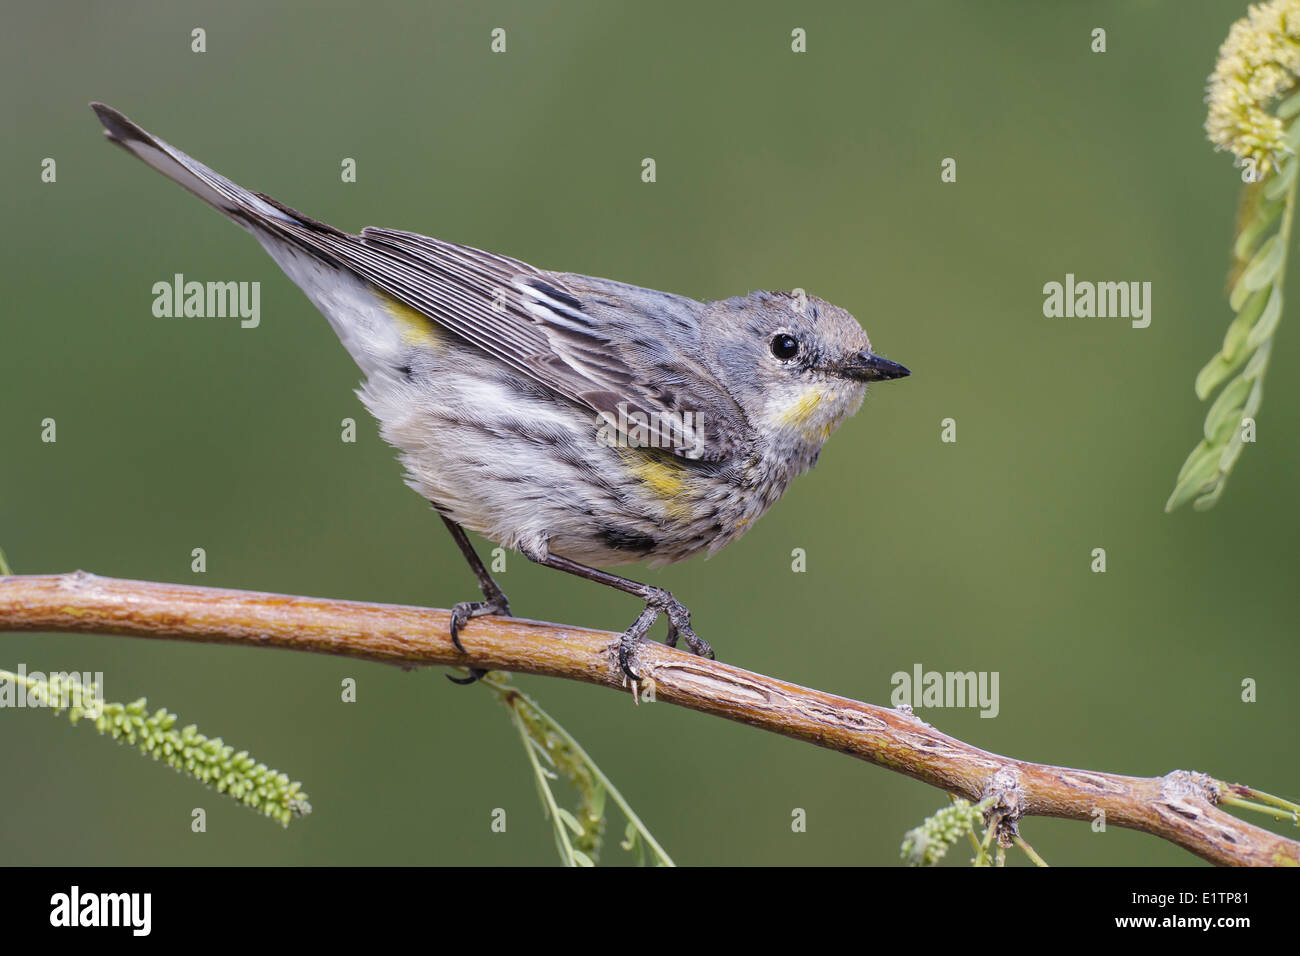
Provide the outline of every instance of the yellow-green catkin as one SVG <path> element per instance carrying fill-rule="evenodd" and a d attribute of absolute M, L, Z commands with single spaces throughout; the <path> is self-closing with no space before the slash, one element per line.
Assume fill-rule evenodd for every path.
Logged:
<path fill-rule="evenodd" d="M 1269 112 L 1269 105 L 1295 87 L 1300 71 L 1300 0 L 1273 0 L 1250 7 L 1247 16 L 1235 22 L 1222 46 L 1207 88 L 1208 115 L 1204 129 L 1216 149 L 1232 151 L 1239 166 L 1253 161 L 1260 177 L 1276 167 L 1281 157 L 1290 151 L 1286 144 L 1283 120 Z"/>

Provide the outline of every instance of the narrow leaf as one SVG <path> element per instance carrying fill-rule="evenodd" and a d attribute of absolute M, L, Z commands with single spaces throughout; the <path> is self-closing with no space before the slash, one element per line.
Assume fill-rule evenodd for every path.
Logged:
<path fill-rule="evenodd" d="M 1226 485 L 1226 474 L 1219 479 L 1207 493 L 1196 499 L 1193 505 L 1194 510 L 1201 511 L 1209 510 L 1217 501 L 1221 495 Z"/>
<path fill-rule="evenodd" d="M 1256 378 L 1251 393 L 1242 410 L 1242 414 L 1243 418 L 1249 417 L 1253 418 L 1259 407 L 1262 401 L 1262 379 Z"/>
<path fill-rule="evenodd" d="M 1224 423 L 1240 417 L 1241 410 L 1252 386 L 1252 382 L 1240 376 L 1227 385 L 1212 405 L 1206 417 L 1204 431 L 1206 439 L 1213 445 L 1221 444 Z"/>
<path fill-rule="evenodd" d="M 1244 357 L 1244 353 L 1234 360 L 1229 360 L 1221 353 L 1217 353 L 1198 373 L 1195 383 L 1196 396 L 1203 401 L 1223 382 L 1227 380 L 1236 370 Z"/>
<path fill-rule="evenodd" d="M 1202 439 L 1188 456 L 1185 461 L 1176 479 L 1176 483 L 1182 481 L 1198 464 L 1201 460 L 1203 456 L 1209 453 L 1210 447 L 1208 443 Z"/>
<path fill-rule="evenodd" d="M 1252 292 L 1272 282 L 1276 278 L 1279 268 L 1285 257 L 1286 248 L 1277 235 L 1272 235 L 1257 251 L 1246 268 L 1239 282 Z"/>
<path fill-rule="evenodd" d="M 1273 291 L 1268 304 L 1257 321 L 1251 329 L 1245 343 L 1248 350 L 1254 350 L 1264 341 L 1272 337 L 1281 316 L 1283 297 L 1280 285 L 1275 285 L 1271 287 Z"/>
<path fill-rule="evenodd" d="M 1236 358 L 1240 347 L 1246 340 L 1247 336 L 1266 307 L 1272 293 L 1276 293 L 1277 285 L 1269 285 L 1253 293 L 1240 312 L 1230 325 L 1225 335 L 1221 353 L 1225 359 L 1231 361 Z"/>
<path fill-rule="evenodd" d="M 1227 444 L 1218 462 L 1218 471 L 1225 475 L 1230 471 L 1244 448 L 1240 427 L 1238 427 L 1234 436 Z"/>
<path fill-rule="evenodd" d="M 1266 367 L 1271 349 L 1270 341 L 1265 341 L 1255 350 L 1242 373 L 1243 378 L 1252 379 L 1261 378 Z"/>
<path fill-rule="evenodd" d="M 1243 227 L 1234 243 L 1233 256 L 1236 261 L 1244 262 L 1249 259 L 1259 238 L 1277 219 L 1283 208 L 1283 202 L 1260 202 L 1248 221 Z"/>
<path fill-rule="evenodd" d="M 581 825 L 573 814 L 565 808 L 556 806 L 556 815 L 573 833 L 576 837 L 581 837 L 584 831 Z"/>
<path fill-rule="evenodd" d="M 1188 464 L 1192 467 L 1185 465 L 1186 473 L 1180 477 L 1165 507 L 1165 512 L 1171 512 L 1189 501 L 1202 491 L 1207 484 L 1217 475 L 1217 455 L 1207 453 L 1208 447 L 1203 443 L 1189 458 Z"/>

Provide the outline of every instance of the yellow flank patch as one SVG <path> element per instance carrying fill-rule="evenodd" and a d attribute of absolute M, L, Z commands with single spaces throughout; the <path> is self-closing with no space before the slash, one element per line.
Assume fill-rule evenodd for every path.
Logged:
<path fill-rule="evenodd" d="M 435 322 L 418 311 L 383 293 L 378 293 L 388 312 L 397 322 L 402 341 L 407 345 L 440 348 L 443 343 L 441 334 Z"/>
<path fill-rule="evenodd" d="M 688 517 L 689 511 L 685 498 L 689 489 L 686 470 L 680 463 L 668 458 L 632 449 L 620 449 L 628 469 L 647 490 L 666 505 L 668 514 L 675 518 Z"/>

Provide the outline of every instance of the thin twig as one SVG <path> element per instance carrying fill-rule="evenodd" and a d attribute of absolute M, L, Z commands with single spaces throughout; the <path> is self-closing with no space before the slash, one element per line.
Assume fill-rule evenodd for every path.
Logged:
<path fill-rule="evenodd" d="M 1049 866 L 1037 852 L 1020 836 L 1018 835 L 1013 838 L 1015 843 L 1024 852 L 1036 866 L 1045 868 Z"/>
<path fill-rule="evenodd" d="M 1168 840 L 1211 862 L 1230 865 L 1300 865 L 1300 844 L 1247 823 L 1217 808 L 1218 786 L 1207 775 L 1178 770 L 1160 777 L 1141 778 L 1037 764 L 999 756 L 944 735 L 911 713 L 858 702 L 690 655 L 648 642 L 637 653 L 634 668 L 653 686 L 653 700 L 676 704 L 846 753 L 978 803 L 992 794 L 1001 832 L 1011 832 L 1017 819 L 1036 815 L 1091 821 L 1103 812 L 1106 824 L 1143 831 Z M 467 654 L 457 653 L 449 638 L 449 611 L 113 579 L 79 573 L 0 577 L 0 631 L 97 633 L 314 651 L 409 667 L 422 665 L 471 666 L 577 680 L 625 692 L 617 658 L 618 634 L 516 619 L 475 618 L 462 633 Z"/>

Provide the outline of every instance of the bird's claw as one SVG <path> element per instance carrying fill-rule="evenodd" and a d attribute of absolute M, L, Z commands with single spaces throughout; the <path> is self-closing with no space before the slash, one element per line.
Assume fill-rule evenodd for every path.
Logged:
<path fill-rule="evenodd" d="M 450 682 L 459 685 L 467 685 L 475 683 L 488 673 L 487 669 L 483 669 L 472 667 L 468 667 L 468 676 L 461 678 L 456 677 L 450 674 L 445 675 Z"/>
<path fill-rule="evenodd" d="M 631 669 L 630 662 L 640 641 L 645 638 L 660 613 L 668 618 L 667 646 L 675 648 L 679 638 L 683 638 L 693 654 L 713 659 L 715 654 L 709 644 L 695 634 L 690 624 L 690 610 L 666 591 L 657 589 L 647 600 L 645 608 L 634 623 L 622 636 L 619 646 L 619 666 L 629 680 L 638 681 L 642 679 Z"/>
<path fill-rule="evenodd" d="M 495 615 L 510 616 L 509 605 L 503 594 L 491 601 L 459 602 L 452 607 L 451 618 L 449 627 L 451 640 L 458 651 L 463 654 L 466 652 L 460 640 L 460 632 L 471 619 L 482 616 Z M 469 677 L 457 678 L 447 674 L 448 679 L 454 683 L 464 685 L 475 683 L 486 674 L 487 670 L 469 666 Z"/>
<path fill-rule="evenodd" d="M 472 612 L 482 606 L 482 602 L 459 602 L 453 606 L 450 623 L 450 637 L 457 651 L 463 654 L 466 653 L 459 637 L 459 632 L 468 622 L 472 616 Z"/>

